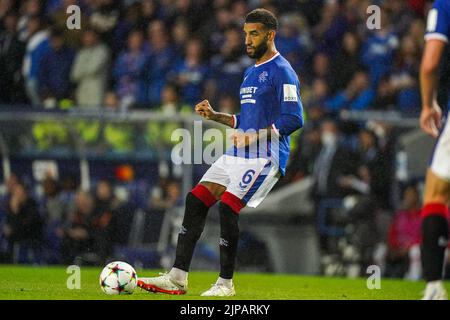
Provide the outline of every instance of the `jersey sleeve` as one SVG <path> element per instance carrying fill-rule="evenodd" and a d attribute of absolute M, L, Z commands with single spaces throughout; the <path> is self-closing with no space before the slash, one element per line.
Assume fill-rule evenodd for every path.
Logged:
<path fill-rule="evenodd" d="M 278 135 L 289 135 L 303 126 L 303 116 L 302 111 L 303 109 L 299 93 L 300 85 L 296 74 L 290 70 L 282 70 L 274 80 L 277 97 L 280 109 L 280 117 L 272 124 L 272 128 Z"/>
<path fill-rule="evenodd" d="M 442 41 L 448 43 L 450 35 L 450 3 L 448 3 L 448 0 L 436 0 L 432 8 L 429 12 L 427 18 L 427 24 L 426 29 L 425 40 L 429 40 L 433 39 Z"/>

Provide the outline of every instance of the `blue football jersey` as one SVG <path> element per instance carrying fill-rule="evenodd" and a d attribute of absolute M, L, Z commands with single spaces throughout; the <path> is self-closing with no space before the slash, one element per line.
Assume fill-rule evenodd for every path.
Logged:
<path fill-rule="evenodd" d="M 448 44 L 450 35 L 450 0 L 438 0 L 434 2 L 434 3 L 428 14 L 427 21 L 425 40 L 429 40 L 433 39 L 442 41 Z M 448 91 L 448 97 L 447 108 L 450 113 L 450 91 Z M 443 85 L 449 85 L 448 83 Z M 447 63 L 450 63 L 448 60 Z"/>
<path fill-rule="evenodd" d="M 250 130 L 256 131 L 270 127 L 276 132 L 279 139 L 275 143 L 270 138 L 263 147 L 260 141 L 257 148 L 245 148 L 244 152 L 234 147 L 228 150 L 226 154 L 231 155 L 252 158 L 260 157 L 270 159 L 272 164 L 279 166 L 280 173 L 284 175 L 290 151 L 290 134 L 303 126 L 303 113 L 301 100 L 299 92 L 300 84 L 297 75 L 287 60 L 278 53 L 268 61 L 250 67 L 245 71 L 243 81 L 240 88 L 240 103 L 241 107 L 240 114 L 234 116 L 235 123 L 234 127 L 245 131 Z"/>
<path fill-rule="evenodd" d="M 450 35 L 450 1 L 446 0 L 438 0 L 434 2 L 434 3 L 428 14 L 427 21 L 426 33 L 425 38 L 427 40 L 432 39 L 436 39 L 441 40 L 447 43 L 449 39 Z"/>

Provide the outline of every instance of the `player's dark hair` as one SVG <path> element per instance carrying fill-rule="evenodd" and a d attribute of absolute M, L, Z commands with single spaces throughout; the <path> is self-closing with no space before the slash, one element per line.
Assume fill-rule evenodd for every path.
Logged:
<path fill-rule="evenodd" d="M 278 28 L 278 21 L 274 14 L 268 10 L 262 8 L 258 8 L 248 13 L 245 19 L 245 23 L 260 23 L 264 25 L 267 29 L 273 30 L 277 30 Z"/>

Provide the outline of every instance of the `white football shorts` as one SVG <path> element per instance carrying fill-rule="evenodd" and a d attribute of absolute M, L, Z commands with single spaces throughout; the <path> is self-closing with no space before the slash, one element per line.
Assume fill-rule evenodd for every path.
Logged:
<path fill-rule="evenodd" d="M 430 168 L 433 173 L 439 177 L 450 182 L 450 126 L 449 121 L 450 112 L 444 127 L 439 137 L 434 150 Z"/>
<path fill-rule="evenodd" d="M 253 208 L 257 207 L 264 199 L 279 179 L 281 175 L 277 166 L 273 165 L 269 159 L 259 158 L 249 159 L 227 155 L 223 155 L 214 162 L 201 179 L 200 182 L 211 182 L 219 184 L 226 187 L 226 191 L 236 196 L 246 205 Z"/>

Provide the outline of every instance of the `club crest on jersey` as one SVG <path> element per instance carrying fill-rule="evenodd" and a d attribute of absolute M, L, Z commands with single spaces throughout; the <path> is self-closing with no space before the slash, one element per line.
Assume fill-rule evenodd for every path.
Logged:
<path fill-rule="evenodd" d="M 267 71 L 263 71 L 259 76 L 258 78 L 260 83 L 266 82 L 267 80 L 268 75 Z"/>

